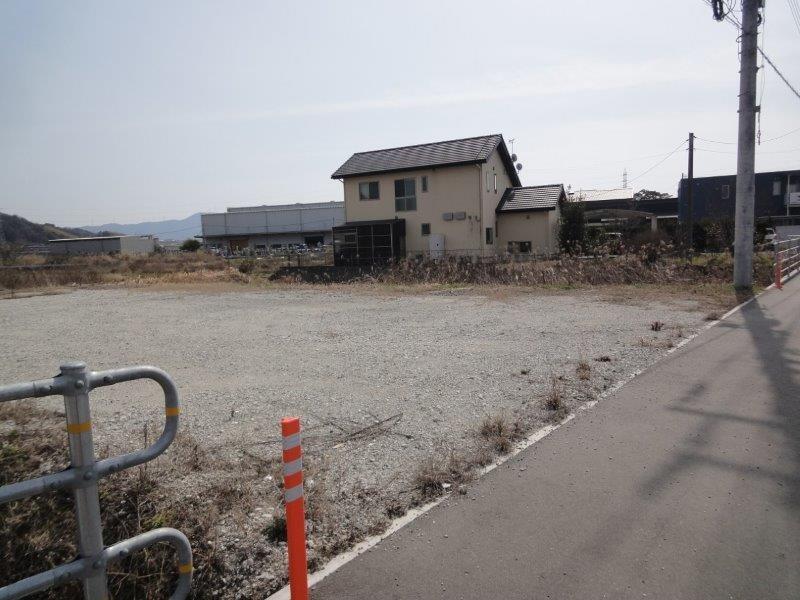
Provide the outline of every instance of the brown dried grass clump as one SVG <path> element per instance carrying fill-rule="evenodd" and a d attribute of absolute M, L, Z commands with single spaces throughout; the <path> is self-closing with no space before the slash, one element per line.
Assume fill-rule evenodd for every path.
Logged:
<path fill-rule="evenodd" d="M 513 442 L 520 438 L 522 434 L 519 422 L 511 422 L 502 415 L 496 415 L 494 416 L 487 416 L 480 425 L 479 432 L 480 436 L 489 443 L 491 449 L 500 454 L 507 454 L 513 448 Z"/>
<path fill-rule="evenodd" d="M 591 367 L 586 360 L 580 360 L 576 368 L 576 375 L 580 381 L 588 381 L 591 377 Z"/>

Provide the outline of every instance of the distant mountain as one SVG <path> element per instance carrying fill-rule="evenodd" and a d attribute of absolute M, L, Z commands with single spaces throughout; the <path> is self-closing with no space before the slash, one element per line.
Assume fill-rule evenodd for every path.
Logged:
<path fill-rule="evenodd" d="M 58 227 L 50 223 L 41 224 L 35 223 L 18 216 L 0 213 L 0 244 L 11 244 L 20 245 L 45 243 L 50 239 L 78 237 L 92 237 L 93 233 L 85 229 Z"/>
<path fill-rule="evenodd" d="M 85 226 L 81 228 L 95 233 L 103 231 L 112 231 L 128 235 L 155 235 L 161 240 L 183 240 L 201 234 L 201 222 L 200 213 L 195 213 L 184 219 L 145 222 L 130 224 L 109 223 L 96 226 Z"/>

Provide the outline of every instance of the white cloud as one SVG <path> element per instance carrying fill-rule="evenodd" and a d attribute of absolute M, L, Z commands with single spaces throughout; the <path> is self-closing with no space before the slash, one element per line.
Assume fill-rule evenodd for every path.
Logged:
<path fill-rule="evenodd" d="M 226 111 L 194 116 L 199 120 L 255 120 L 288 117 L 319 116 L 373 110 L 399 110 L 448 106 L 462 104 L 492 102 L 546 96 L 594 93 L 666 84 L 685 85 L 692 83 L 713 84 L 727 82 L 730 78 L 726 72 L 712 66 L 719 63 L 715 58 L 706 56 L 702 62 L 688 56 L 682 60 L 653 60 L 634 64 L 573 62 L 559 65 L 532 66 L 516 70 L 497 73 L 480 81 L 452 81 L 432 82 L 425 93 L 410 93 L 405 89 L 391 90 L 377 98 L 373 97 L 276 107 L 263 110 Z"/>

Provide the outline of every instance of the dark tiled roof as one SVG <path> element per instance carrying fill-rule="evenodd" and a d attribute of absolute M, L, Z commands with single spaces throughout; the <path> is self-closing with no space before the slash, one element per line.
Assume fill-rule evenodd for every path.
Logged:
<path fill-rule="evenodd" d="M 501 134 L 490 135 L 373 151 L 356 153 L 332 174 L 332 178 L 337 178 L 360 175 L 425 168 L 472 164 L 485 162 L 497 147 L 501 146 L 501 155 L 513 180 L 518 177 L 510 158 Z"/>
<path fill-rule="evenodd" d="M 507 188 L 502 197 L 495 212 L 529 211 L 538 210 L 548 210 L 555 209 L 559 201 L 565 194 L 564 189 L 562 184 L 551 185 Z"/>

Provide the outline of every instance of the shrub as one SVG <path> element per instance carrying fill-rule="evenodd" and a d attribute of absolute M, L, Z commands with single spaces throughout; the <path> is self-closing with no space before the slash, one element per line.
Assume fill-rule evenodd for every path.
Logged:
<path fill-rule="evenodd" d="M 196 239 L 190 238 L 181 243 L 180 249 L 185 252 L 196 252 L 201 248 L 201 243 Z"/>
<path fill-rule="evenodd" d="M 565 202 L 561 204 L 561 218 L 559 232 L 559 243 L 561 250 L 568 254 L 577 254 L 581 253 L 586 245 L 586 227 L 585 208 L 583 202 Z"/>
<path fill-rule="evenodd" d="M 239 262 L 238 268 L 239 272 L 243 274 L 249 274 L 253 272 L 256 268 L 257 264 L 255 260 L 250 259 L 246 259 Z"/>

